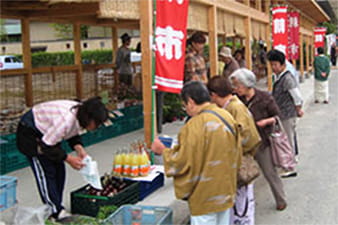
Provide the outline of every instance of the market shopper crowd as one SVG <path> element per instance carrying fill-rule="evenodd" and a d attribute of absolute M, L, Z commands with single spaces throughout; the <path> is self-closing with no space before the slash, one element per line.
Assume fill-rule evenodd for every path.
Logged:
<path fill-rule="evenodd" d="M 236 60 L 243 60 L 243 52 L 237 51 L 238 57 L 232 57 L 230 48 L 222 47 L 219 52 L 220 60 L 224 62 L 223 74 L 201 79 L 187 79 L 181 93 L 182 99 L 187 113 L 190 118 L 181 130 L 178 136 L 178 144 L 173 149 L 167 148 L 156 138 L 152 145 L 152 150 L 158 154 L 163 154 L 166 175 L 174 178 L 176 197 L 188 201 L 191 213 L 191 224 L 254 224 L 254 181 L 243 186 L 239 185 L 239 175 L 235 173 L 241 169 L 242 159 L 248 155 L 253 155 L 269 185 L 276 203 L 276 210 L 280 211 L 287 208 L 287 200 L 283 185 L 282 178 L 297 176 L 295 168 L 288 170 L 277 168 L 272 157 L 272 145 L 270 137 L 276 123 L 280 120 L 286 134 L 290 147 L 290 153 L 295 163 L 298 148 L 296 140 L 296 118 L 304 115 L 302 108 L 303 101 L 300 93 L 297 76 L 292 65 L 285 57 L 284 53 L 278 50 L 270 50 L 265 57 L 270 64 L 275 78 L 272 93 L 256 89 L 256 75 Z M 195 47 L 195 56 L 187 55 L 186 68 L 190 73 L 206 67 L 201 55 L 201 46 L 200 51 Z M 317 73 L 321 73 L 322 82 L 330 72 L 321 68 L 316 68 Z M 316 57 L 315 62 L 323 60 L 320 56 Z M 324 93 L 324 104 L 327 99 Z M 194 64 L 190 62 L 200 62 Z"/>

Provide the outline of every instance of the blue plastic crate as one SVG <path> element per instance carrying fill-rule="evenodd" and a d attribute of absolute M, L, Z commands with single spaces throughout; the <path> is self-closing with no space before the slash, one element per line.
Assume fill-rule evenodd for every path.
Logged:
<path fill-rule="evenodd" d="M 17 201 L 16 198 L 16 194 L 17 178 L 9 176 L 0 176 L 0 212 L 15 205 Z"/>
<path fill-rule="evenodd" d="M 153 206 L 131 205 L 125 205 L 121 207 L 105 220 L 104 224 L 115 224 L 113 225 L 122 224 L 126 225 L 139 224 L 165 225 L 172 225 L 172 209 L 168 207 Z"/>
<path fill-rule="evenodd" d="M 154 180 L 150 182 L 142 181 L 140 183 L 140 200 L 142 200 L 149 195 L 164 185 L 164 175 L 163 173 L 159 173 L 159 174 Z"/>

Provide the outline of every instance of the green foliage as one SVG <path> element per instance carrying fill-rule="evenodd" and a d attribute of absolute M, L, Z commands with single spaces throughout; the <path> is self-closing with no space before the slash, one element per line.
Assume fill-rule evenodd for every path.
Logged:
<path fill-rule="evenodd" d="M 320 25 L 326 27 L 327 29 L 326 34 L 329 34 L 334 33 L 338 34 L 338 31 L 336 29 L 336 25 L 333 23 L 328 22 L 324 22 Z"/>
<path fill-rule="evenodd" d="M 118 209 L 118 207 L 114 205 L 108 205 L 106 206 L 101 206 L 99 209 L 99 211 L 96 217 L 96 219 L 100 220 L 104 220 L 105 219 L 113 213 Z"/>
<path fill-rule="evenodd" d="M 174 121 L 178 119 L 182 119 L 186 114 L 182 108 L 182 102 L 180 97 L 179 94 L 169 93 L 165 93 L 164 99 L 163 112 L 163 121 L 166 122 L 170 122 Z"/>
<path fill-rule="evenodd" d="M 50 66 L 73 65 L 74 63 L 74 52 L 70 51 L 66 51 L 68 52 L 58 52 L 54 53 L 42 52 L 37 52 L 32 54 L 32 64 L 33 68 L 37 67 Z M 112 63 L 112 51 L 110 50 L 95 50 L 91 51 L 89 50 L 87 51 L 83 51 L 81 54 L 83 63 L 107 64 Z M 18 58 L 22 59 L 22 55 L 17 55 Z"/>
<path fill-rule="evenodd" d="M 56 36 L 63 39 L 71 39 L 73 35 L 73 25 L 71 24 L 62 24 L 54 23 L 50 25 L 56 32 Z M 85 25 L 81 25 L 80 31 L 81 35 L 81 39 L 87 38 L 88 34 L 88 32 L 89 26 Z"/>
<path fill-rule="evenodd" d="M 5 26 L 5 21 L 4 19 L 0 19 L 0 40 L 1 42 L 8 41 L 8 38 L 6 30 L 4 24 Z"/>

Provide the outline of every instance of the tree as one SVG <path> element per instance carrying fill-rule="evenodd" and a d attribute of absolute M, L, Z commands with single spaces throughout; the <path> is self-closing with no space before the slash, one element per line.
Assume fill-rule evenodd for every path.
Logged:
<path fill-rule="evenodd" d="M 326 34 L 331 34 L 333 33 L 338 34 L 338 31 L 336 29 L 336 25 L 333 23 L 328 22 L 324 22 L 320 25 L 326 27 L 327 31 L 326 30 Z"/>
<path fill-rule="evenodd" d="M 8 37 L 7 32 L 5 28 L 5 21 L 4 19 L 0 19 L 0 40 L 1 42 L 5 42 L 8 41 Z"/>
<path fill-rule="evenodd" d="M 71 24 L 62 24 L 54 23 L 50 25 L 55 29 L 57 37 L 64 39 L 71 39 L 73 36 L 73 25 Z M 81 39 L 87 38 L 88 36 L 88 32 L 89 26 L 85 25 L 81 25 L 80 31 L 81 33 Z"/>

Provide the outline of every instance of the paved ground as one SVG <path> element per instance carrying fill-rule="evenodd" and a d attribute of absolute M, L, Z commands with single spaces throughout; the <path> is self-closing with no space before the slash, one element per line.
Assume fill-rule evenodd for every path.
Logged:
<path fill-rule="evenodd" d="M 275 207 L 269 188 L 263 178 L 258 179 L 255 189 L 256 199 L 256 224 L 338 224 L 338 197 L 337 193 L 338 187 L 338 150 L 338 133 L 337 129 L 338 119 L 338 110 L 337 106 L 338 100 L 337 88 L 338 84 L 338 69 L 332 75 L 330 86 L 331 100 L 329 105 L 313 105 L 313 78 L 306 79 L 301 85 L 301 91 L 306 101 L 305 105 L 306 115 L 298 122 L 298 130 L 300 150 L 299 177 L 284 180 L 289 206 L 284 212 L 276 212 Z M 110 172 L 112 166 L 113 152 L 119 148 L 126 146 L 135 140 L 143 139 L 143 129 L 105 141 L 87 148 L 88 153 L 99 163 L 99 173 Z M 175 222 L 180 223 L 186 219 L 188 213 L 186 203 L 175 200 L 171 179 L 167 179 L 165 187 L 157 191 L 144 200 L 142 204 L 171 206 L 174 210 Z M 41 205 L 34 179 L 30 168 L 25 168 L 8 174 L 18 178 L 17 196 L 19 205 L 36 207 Z M 70 192 L 84 185 L 85 183 L 78 172 L 67 166 L 67 178 L 64 196 L 64 205 L 70 210 Z M 183 124 L 182 121 L 165 125 L 163 134 L 175 135 Z M 0 214 L 0 220 L 4 213 Z M 264 85 L 264 81 L 260 86 Z"/>
<path fill-rule="evenodd" d="M 314 104 L 312 96 L 308 103 L 304 117 L 298 121 L 297 129 L 300 149 L 300 160 L 298 166 L 298 176 L 294 178 L 283 179 L 288 200 L 288 208 L 282 212 L 278 212 L 273 208 L 275 207 L 272 195 L 266 182 L 262 178 L 257 181 L 255 186 L 256 200 L 256 224 L 338 224 L 338 175 L 338 107 L 338 72 L 336 69 L 330 78 L 330 92 L 331 96 L 329 105 L 319 104 Z"/>

